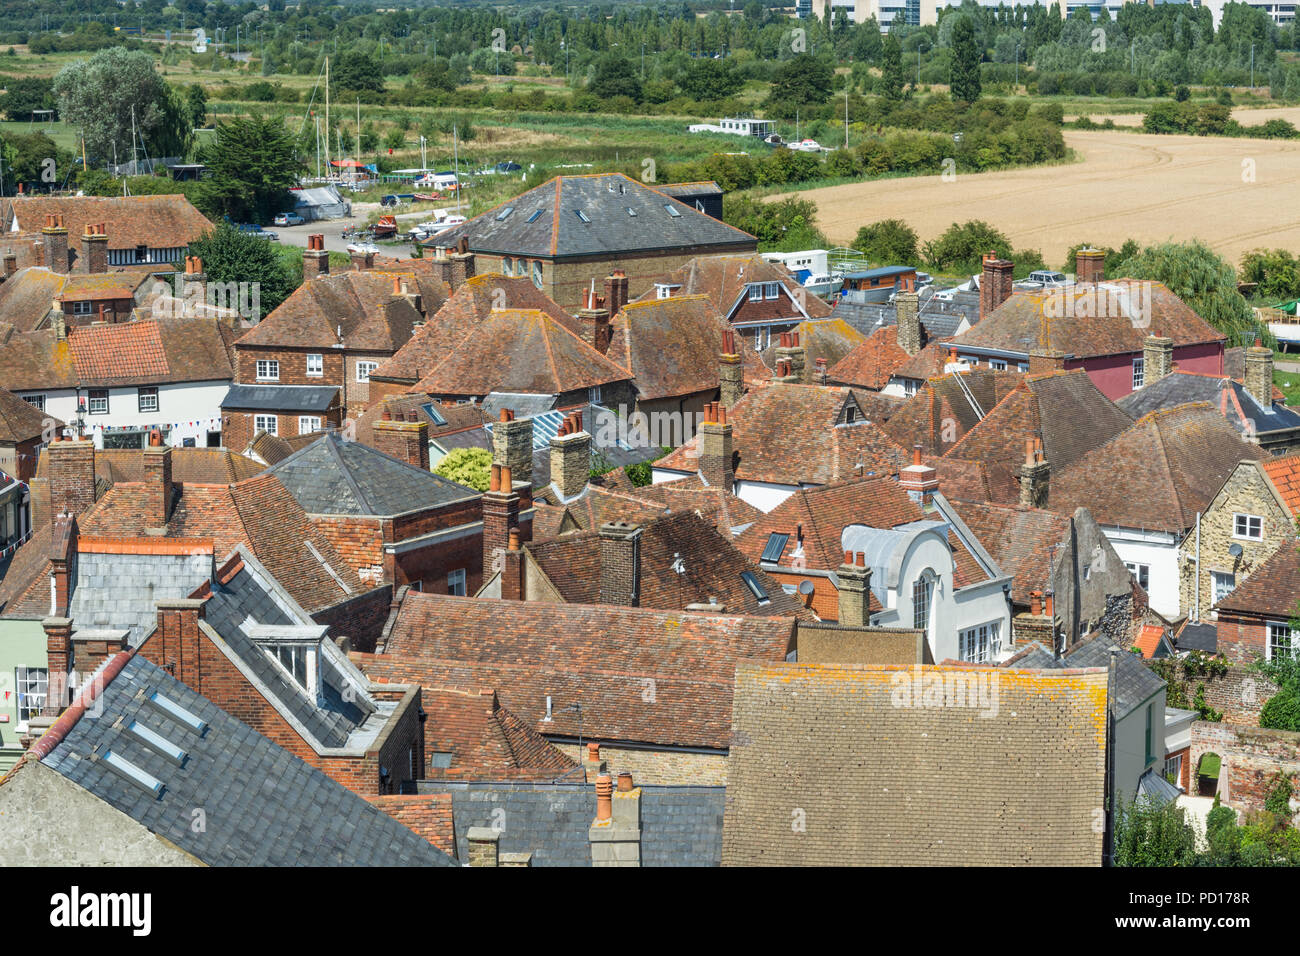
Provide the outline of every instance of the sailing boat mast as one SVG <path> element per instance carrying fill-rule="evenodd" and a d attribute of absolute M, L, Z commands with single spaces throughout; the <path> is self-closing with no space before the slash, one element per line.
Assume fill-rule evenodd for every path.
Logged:
<path fill-rule="evenodd" d="M 454 174 L 456 187 L 457 207 L 457 214 L 459 215 L 461 207 L 461 185 L 459 179 L 458 152 L 458 129 L 455 123 L 453 129 L 454 163 Z"/>
<path fill-rule="evenodd" d="M 327 54 L 325 58 L 325 141 L 324 157 L 325 161 L 325 177 L 328 181 L 330 168 L 330 145 L 328 134 L 330 130 L 329 109 L 329 58 Z"/>

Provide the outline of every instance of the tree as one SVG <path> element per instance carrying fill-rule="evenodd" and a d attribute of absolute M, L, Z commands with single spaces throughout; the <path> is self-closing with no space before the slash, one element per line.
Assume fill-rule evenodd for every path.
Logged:
<path fill-rule="evenodd" d="M 1243 296 L 1237 290 L 1237 281 L 1232 265 L 1199 240 L 1181 243 L 1171 242 L 1147 247 L 1117 266 L 1116 277 L 1154 280 L 1162 283 L 1212 326 L 1229 337 L 1235 345 L 1248 344 L 1257 336 L 1273 341 L 1267 330 L 1260 326 Z"/>
<path fill-rule="evenodd" d="M 1259 724 L 1261 728 L 1295 731 L 1300 731 L 1300 660 L 1287 656 L 1279 656 L 1270 661 L 1258 661 L 1255 667 L 1280 689 L 1266 702 L 1261 710 Z"/>
<path fill-rule="evenodd" d="M 207 118 L 207 97 L 202 85 L 195 83 L 189 85 L 186 91 L 185 102 L 188 122 L 192 128 L 202 128 L 206 126 Z"/>
<path fill-rule="evenodd" d="M 858 232 L 852 247 L 865 254 L 870 262 L 882 264 L 905 264 L 919 261 L 917 233 L 908 225 L 900 219 L 888 219 L 864 226 Z"/>
<path fill-rule="evenodd" d="M 227 217 L 236 221 L 250 220 L 264 224 L 282 210 L 290 207 L 288 192 L 305 170 L 296 153 L 292 137 L 279 119 L 251 117 L 218 124 L 212 142 L 200 150 L 199 159 L 208 166 L 210 175 L 199 183 L 197 194 L 199 206 L 212 218 Z"/>
<path fill-rule="evenodd" d="M 642 95 L 641 83 L 634 65 L 620 54 L 610 52 L 597 59 L 587 91 L 603 99 L 607 99 L 617 96 L 626 96 L 637 102 L 641 101 Z"/>
<path fill-rule="evenodd" d="M 210 232 L 190 244 L 191 253 L 201 258 L 209 283 L 254 283 L 261 315 L 253 318 L 260 319 L 282 303 L 300 283 L 302 273 L 291 270 L 277 244 L 260 239 L 251 233 L 239 230 L 227 222 L 221 222 Z"/>
<path fill-rule="evenodd" d="M 811 201 L 792 197 L 776 202 L 761 202 L 747 197 L 727 195 L 724 199 L 724 221 L 757 237 L 760 251 L 794 251 L 799 249 L 825 247 L 825 238 L 815 227 L 816 205 Z"/>
<path fill-rule="evenodd" d="M 924 258 L 935 270 L 958 273 L 973 273 L 980 269 L 984 253 L 992 251 L 1002 258 L 1012 258 L 1013 252 L 1010 241 L 1005 234 L 983 221 L 974 220 L 959 224 L 955 223 L 938 238 L 925 243 L 923 247 Z"/>
<path fill-rule="evenodd" d="M 1256 284 L 1256 295 L 1269 299 L 1284 300 L 1300 298 L 1300 262 L 1287 249 L 1276 249 L 1270 250 L 1258 249 L 1247 253 L 1242 259 L 1240 277 L 1242 282 Z"/>
<path fill-rule="evenodd" d="M 53 86 L 62 119 L 84 136 L 87 155 L 100 162 L 110 161 L 127 162 L 132 156 L 132 131 L 145 138 L 184 139 L 188 129 L 173 128 L 179 123 L 188 123 L 175 108 L 175 97 L 155 69 L 152 54 L 115 47 L 100 51 L 88 60 L 74 62 L 59 72 Z"/>
<path fill-rule="evenodd" d="M 5 154 L 5 175 L 11 190 L 17 182 L 40 183 L 47 188 L 52 185 L 59 185 L 62 179 L 58 172 L 71 157 L 67 152 L 59 149 L 53 140 L 41 131 L 30 134 L 11 133 L 4 136 Z M 48 167 L 44 164 L 47 159 L 55 160 L 53 169 L 60 182 L 45 183 L 42 175 Z"/>
<path fill-rule="evenodd" d="M 1196 863 L 1195 838 L 1192 828 L 1186 821 L 1184 811 L 1173 802 L 1159 807 L 1142 799 L 1117 810 L 1114 837 L 1114 866 L 1190 866 Z"/>
<path fill-rule="evenodd" d="M 53 90 L 53 80 L 45 77 L 3 77 L 4 94 L 0 95 L 0 109 L 10 121 L 32 121 L 34 111 L 55 108 L 57 102 Z"/>
<path fill-rule="evenodd" d="M 457 483 L 484 493 L 489 489 L 492 455 L 488 450 L 481 448 L 460 448 L 450 451 L 433 469 L 435 473 Z"/>
<path fill-rule="evenodd" d="M 906 77 L 902 61 L 902 52 L 898 41 L 892 32 L 885 36 L 882 42 L 881 61 L 882 74 L 879 83 L 879 92 L 886 100 L 899 101 L 903 98 L 903 92 L 906 82 Z"/>
<path fill-rule="evenodd" d="M 351 51 L 339 55 L 331 64 L 331 82 L 337 89 L 358 92 L 383 92 L 385 87 L 382 73 L 377 68 L 370 57 L 358 51 Z"/>
<path fill-rule="evenodd" d="M 768 110 L 772 115 L 784 118 L 794 118 L 797 110 L 810 106 L 817 107 L 824 105 L 832 92 L 832 68 L 824 62 L 809 54 L 801 53 L 784 63 L 778 68 L 772 81 L 767 103 Z"/>
<path fill-rule="evenodd" d="M 732 60 L 694 59 L 688 65 L 679 82 L 684 93 L 693 99 L 704 101 L 721 99 L 735 95 L 744 86 L 744 79 L 736 69 Z"/>
<path fill-rule="evenodd" d="M 962 13 L 954 25 L 952 34 L 953 58 L 951 92 L 954 99 L 968 103 L 976 101 L 981 95 L 980 65 L 983 54 L 977 43 L 975 29 L 969 17 Z"/>

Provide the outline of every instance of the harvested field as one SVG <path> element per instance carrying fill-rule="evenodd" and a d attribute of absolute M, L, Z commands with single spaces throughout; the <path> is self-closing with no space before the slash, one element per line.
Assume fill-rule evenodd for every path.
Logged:
<path fill-rule="evenodd" d="M 1050 265 L 1060 265 L 1070 246 L 1082 240 L 1116 246 L 1129 237 L 1143 243 L 1199 237 L 1236 264 L 1244 252 L 1261 246 L 1300 248 L 1300 142 L 1211 137 L 1149 135 L 1131 132 L 1065 130 L 1066 141 L 1080 159 L 1077 163 L 956 176 L 955 182 L 944 182 L 939 175 L 862 182 L 792 193 L 817 204 L 819 226 L 834 244 L 850 244 L 861 225 L 890 217 L 906 220 L 924 241 L 935 237 L 955 221 L 984 219 L 1007 234 L 1015 248 L 1038 248 Z M 1254 182 L 1243 181 L 1247 162 L 1253 163 Z"/>

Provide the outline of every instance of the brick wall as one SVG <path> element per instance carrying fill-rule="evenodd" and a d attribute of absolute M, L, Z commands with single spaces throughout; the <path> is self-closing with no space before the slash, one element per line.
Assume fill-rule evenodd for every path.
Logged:
<path fill-rule="evenodd" d="M 324 385 L 344 386 L 344 351 L 337 348 L 293 348 L 282 346 L 249 346 L 236 344 L 237 363 L 236 382 L 243 384 Z M 278 380 L 271 382 L 258 380 L 256 376 L 256 364 L 257 360 L 275 360 L 280 363 Z M 307 354 L 318 354 L 322 356 L 322 375 L 308 376 L 306 372 Z"/>
<path fill-rule="evenodd" d="M 1188 676 L 1185 664 L 1181 661 L 1172 662 L 1173 683 L 1184 690 L 1190 710 L 1200 687 L 1205 687 L 1203 692 L 1206 704 L 1224 715 L 1224 720 L 1235 723 L 1257 724 L 1262 706 L 1279 689 L 1248 665 L 1230 664 L 1226 673 L 1222 676 L 1206 675 Z"/>
<path fill-rule="evenodd" d="M 386 584 L 310 615 L 315 623 L 329 625 L 332 637 L 349 637 L 352 649 L 368 652 L 372 651 L 387 619 L 392 595 L 392 586 Z"/>
<path fill-rule="evenodd" d="M 1300 733 L 1264 729 L 1227 723 L 1210 723 L 1197 720 L 1191 727 L 1190 763 L 1193 774 L 1203 754 L 1213 752 L 1222 758 L 1218 790 L 1224 802 L 1240 810 L 1261 810 L 1280 773 L 1286 773 L 1300 790 Z"/>
<path fill-rule="evenodd" d="M 385 566 L 384 543 L 384 520 L 374 516 L 336 515 L 310 515 L 309 519 L 335 547 L 347 565 L 355 570 L 363 582 L 372 585 L 384 583 Z"/>
<path fill-rule="evenodd" d="M 436 847 L 454 858 L 457 854 L 453 823 L 453 814 L 451 794 L 422 794 L 418 795 L 398 795 L 366 796 L 367 801 L 420 836 Z"/>
<path fill-rule="evenodd" d="M 241 453 L 247 449 L 256 433 L 254 416 L 276 414 L 278 436 L 284 438 L 294 437 L 299 434 L 299 412 L 247 412 L 235 410 L 222 409 L 223 420 L 222 435 L 222 443 L 225 448 Z M 322 421 L 322 428 L 332 425 L 337 428 L 342 424 L 342 407 L 335 407 L 319 416 Z"/>
<path fill-rule="evenodd" d="M 622 771 L 630 771 L 637 784 L 672 785 L 726 785 L 727 759 L 725 755 L 717 754 L 623 748 L 601 743 L 600 754 L 613 776 Z M 585 742 L 581 753 L 577 744 L 553 743 L 557 748 L 570 757 L 580 761 L 585 754 Z"/>
<path fill-rule="evenodd" d="M 582 290 L 589 288 L 593 277 L 599 291 L 605 277 L 620 268 L 628 277 L 628 297 L 633 300 L 646 292 L 659 277 L 698 256 L 752 252 L 756 250 L 756 244 L 747 248 L 743 246 L 719 247 L 688 247 L 632 257 L 614 255 L 580 260 L 566 260 L 557 263 L 543 262 L 543 290 L 562 307 L 579 309 Z M 479 273 L 501 271 L 499 258 L 493 262 L 487 255 L 479 254 Z"/>

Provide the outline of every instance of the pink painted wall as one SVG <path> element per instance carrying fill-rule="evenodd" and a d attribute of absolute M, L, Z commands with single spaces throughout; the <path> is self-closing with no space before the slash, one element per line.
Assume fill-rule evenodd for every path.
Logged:
<path fill-rule="evenodd" d="M 1133 392 L 1132 371 L 1133 359 L 1141 353 L 1131 353 L 1096 357 L 1067 362 L 1067 368 L 1084 368 L 1100 391 L 1113 401 Z M 1177 368 L 1184 371 L 1211 374 L 1224 374 L 1223 343 L 1211 342 L 1174 348 L 1173 361 Z"/>

